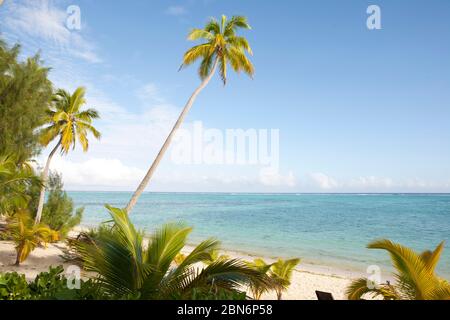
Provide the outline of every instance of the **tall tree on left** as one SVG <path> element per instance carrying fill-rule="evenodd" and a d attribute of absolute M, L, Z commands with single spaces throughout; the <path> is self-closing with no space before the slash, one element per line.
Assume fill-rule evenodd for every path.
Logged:
<path fill-rule="evenodd" d="M 41 188 L 35 220 L 36 224 L 40 223 L 45 199 L 45 191 L 51 160 L 58 150 L 63 154 L 67 154 L 70 150 L 75 148 L 76 142 L 80 143 L 84 152 L 88 151 L 89 145 L 88 134 L 91 133 L 96 139 L 100 139 L 101 135 L 99 131 L 92 125 L 94 119 L 99 119 L 99 113 L 94 109 L 81 110 L 86 103 L 85 94 L 85 88 L 79 86 L 72 95 L 66 91 L 61 89 L 56 92 L 49 110 L 47 110 L 47 126 L 41 131 L 41 142 L 43 146 L 47 146 L 53 141 L 57 141 L 49 155 L 46 164 L 42 173 L 42 179 L 43 185 Z"/>
<path fill-rule="evenodd" d="M 14 159 L 18 165 L 22 165 L 39 154 L 42 147 L 39 142 L 38 128 L 42 127 L 44 123 L 43 116 L 51 101 L 52 97 L 52 85 L 47 76 L 49 69 L 44 67 L 38 55 L 25 59 L 19 59 L 20 53 L 20 46 L 9 47 L 0 38 L 0 155 L 14 155 Z"/>

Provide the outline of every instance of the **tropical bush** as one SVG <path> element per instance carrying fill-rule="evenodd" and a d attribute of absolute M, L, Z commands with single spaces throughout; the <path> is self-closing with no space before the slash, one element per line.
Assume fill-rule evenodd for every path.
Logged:
<path fill-rule="evenodd" d="M 143 232 L 137 231 L 124 210 L 108 207 L 114 223 L 109 231 L 100 233 L 89 242 L 81 241 L 75 245 L 84 262 L 85 269 L 94 272 L 98 275 L 96 279 L 103 290 L 112 298 L 119 299 L 123 298 L 132 299 L 177 299 L 210 298 L 219 296 L 236 297 L 242 297 L 242 289 L 249 285 L 256 285 L 263 287 L 270 282 L 267 276 L 246 266 L 244 262 L 237 260 L 228 260 L 216 261 L 205 267 L 198 264 L 205 260 L 211 260 L 211 252 L 218 249 L 219 242 L 212 239 L 207 240 L 198 245 L 180 264 L 176 265 L 174 260 L 184 247 L 191 229 L 177 224 L 167 224 L 153 233 L 147 247 L 144 246 L 144 237 Z"/>
<path fill-rule="evenodd" d="M 0 274 L 0 300 L 86 300 L 103 299 L 104 297 L 101 292 L 100 287 L 92 280 L 86 281 L 80 280 L 80 289 L 69 289 L 68 284 L 68 280 L 63 274 L 64 270 L 62 266 L 53 268 L 51 267 L 49 271 L 40 273 L 32 282 L 28 283 L 24 275 L 20 275 L 16 272 L 12 273 Z"/>
<path fill-rule="evenodd" d="M 0 274 L 0 300 L 27 300 L 31 299 L 31 294 L 24 274 L 12 273 Z"/>
<path fill-rule="evenodd" d="M 57 231 L 61 238 L 65 238 L 70 230 L 71 230 L 81 222 L 84 208 L 79 208 L 74 211 L 74 205 L 72 200 L 63 189 L 62 176 L 56 173 L 52 173 L 49 178 L 48 183 L 48 188 L 49 194 L 43 210 L 42 223 L 46 224 L 53 230 Z"/>
<path fill-rule="evenodd" d="M 381 297 L 385 300 L 450 300 L 450 284 L 436 275 L 435 270 L 444 247 L 444 243 L 439 244 L 434 251 L 426 251 L 420 254 L 409 248 L 388 240 L 379 240 L 368 244 L 368 249 L 380 249 L 388 251 L 394 267 L 396 271 L 394 275 L 396 282 L 395 284 L 388 283 L 379 285 L 363 278 L 355 280 L 347 289 L 347 297 L 351 300 L 359 300 L 365 295 L 375 298 Z"/>

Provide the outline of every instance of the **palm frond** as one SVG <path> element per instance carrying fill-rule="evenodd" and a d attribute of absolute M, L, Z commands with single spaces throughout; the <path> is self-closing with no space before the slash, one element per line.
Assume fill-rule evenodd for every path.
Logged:
<path fill-rule="evenodd" d="M 183 61 L 182 67 L 187 66 L 188 66 L 196 61 L 201 58 L 207 58 L 209 55 L 211 49 L 211 45 L 208 43 L 204 44 L 203 44 L 195 46 L 187 51 L 184 56 Z"/>
<path fill-rule="evenodd" d="M 210 32 L 206 30 L 202 29 L 192 29 L 188 36 L 188 40 L 195 41 L 195 40 L 204 39 L 208 41 L 210 41 L 214 39 L 214 35 Z"/>
<path fill-rule="evenodd" d="M 156 230 L 151 238 L 147 251 L 148 262 L 157 270 L 158 270 L 164 275 L 167 271 L 175 258 L 186 244 L 187 237 L 191 232 L 193 228 L 185 227 L 179 224 L 167 224 L 160 229 Z"/>
<path fill-rule="evenodd" d="M 204 30 L 213 34 L 214 35 L 220 34 L 221 33 L 220 26 L 218 22 L 215 18 L 211 18 L 205 26 Z"/>
<path fill-rule="evenodd" d="M 441 242 L 436 248 L 434 251 L 426 251 L 421 254 L 421 258 L 422 258 L 425 264 L 426 268 L 430 273 L 434 273 L 437 265 L 441 256 L 442 252 L 444 248 L 445 242 Z"/>

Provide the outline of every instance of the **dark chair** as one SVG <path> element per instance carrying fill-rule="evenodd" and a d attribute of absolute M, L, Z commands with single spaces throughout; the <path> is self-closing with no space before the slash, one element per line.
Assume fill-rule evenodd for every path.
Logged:
<path fill-rule="evenodd" d="M 332 294 L 327 292 L 315 291 L 317 297 L 319 301 L 325 301 L 334 300 L 333 296 Z"/>

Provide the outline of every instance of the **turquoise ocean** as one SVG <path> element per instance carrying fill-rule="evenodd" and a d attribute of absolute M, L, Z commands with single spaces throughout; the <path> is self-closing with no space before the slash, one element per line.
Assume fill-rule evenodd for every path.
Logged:
<path fill-rule="evenodd" d="M 202 193 L 145 193 L 140 199 L 131 216 L 134 223 L 140 228 L 149 233 L 156 228 L 166 222 L 181 222 L 194 228 L 189 242 L 193 245 L 211 236 L 220 239 L 224 249 L 269 257 L 300 257 L 304 263 L 320 265 L 352 272 L 365 273 L 367 266 L 374 264 L 389 268 L 389 256 L 383 251 L 365 249 L 366 245 L 374 239 L 387 238 L 421 251 L 434 248 L 442 241 L 446 241 L 447 245 L 438 268 L 438 273 L 450 280 L 450 194 L 224 194 Z M 131 196 L 129 192 L 69 192 L 77 207 L 86 207 L 82 225 L 92 227 L 110 219 L 104 205 L 109 204 L 115 207 L 124 207 Z"/>

